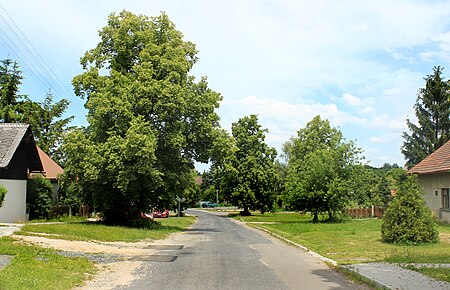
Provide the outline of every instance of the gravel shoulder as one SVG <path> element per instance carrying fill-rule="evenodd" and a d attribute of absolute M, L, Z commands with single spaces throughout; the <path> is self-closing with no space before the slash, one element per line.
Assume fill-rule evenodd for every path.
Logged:
<path fill-rule="evenodd" d="M 74 256 L 87 258 L 96 262 L 97 272 L 94 276 L 89 276 L 85 285 L 74 288 L 78 290 L 97 289 L 111 289 L 117 287 L 125 287 L 131 284 L 134 280 L 142 278 L 142 272 L 138 269 L 142 266 L 142 262 L 133 260 L 134 257 L 146 255 L 152 255 L 158 252 L 157 245 L 163 245 L 172 240 L 174 235 L 178 235 L 180 233 L 174 233 L 165 240 L 146 240 L 134 243 L 118 242 L 73 241 L 50 238 L 43 236 L 35 236 L 13 235 L 11 237 L 19 241 L 21 241 L 41 247 L 54 249 L 59 251 L 66 256 Z"/>

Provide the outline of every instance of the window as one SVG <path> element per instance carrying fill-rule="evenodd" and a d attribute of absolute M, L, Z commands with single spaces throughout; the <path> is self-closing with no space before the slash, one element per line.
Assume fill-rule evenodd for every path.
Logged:
<path fill-rule="evenodd" d="M 449 209 L 449 190 L 447 187 L 446 189 L 442 189 L 441 194 L 441 204 L 443 209 Z"/>

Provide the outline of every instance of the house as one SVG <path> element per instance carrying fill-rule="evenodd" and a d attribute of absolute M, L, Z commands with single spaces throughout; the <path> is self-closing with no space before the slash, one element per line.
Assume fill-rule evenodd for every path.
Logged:
<path fill-rule="evenodd" d="M 43 177 L 51 182 L 53 189 L 54 194 L 53 195 L 53 200 L 55 201 L 59 199 L 59 192 L 58 175 L 64 173 L 64 170 L 54 161 L 43 151 L 37 146 L 38 154 L 43 166 Z"/>
<path fill-rule="evenodd" d="M 42 172 L 43 168 L 32 132 L 30 126 L 26 124 L 16 124 L 0 123 L 0 182 L 8 191 L 5 197 L 4 203 L 0 210 L 0 222 L 16 222 L 28 220 L 27 205 L 26 207 L 27 182 L 29 173 L 36 172 Z"/>
<path fill-rule="evenodd" d="M 440 221 L 450 223 L 450 205 L 449 200 L 450 178 L 450 140 L 407 172 L 410 174 L 414 174 L 418 175 L 418 179 L 425 191 L 425 200 L 430 209 L 434 212 Z"/>

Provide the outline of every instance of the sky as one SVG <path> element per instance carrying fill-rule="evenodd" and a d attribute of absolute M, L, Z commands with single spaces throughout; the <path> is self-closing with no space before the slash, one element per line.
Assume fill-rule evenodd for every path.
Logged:
<path fill-rule="evenodd" d="M 98 31 L 106 25 L 109 13 L 125 10 L 149 16 L 157 16 L 164 10 L 184 36 L 184 40 L 196 43 L 199 59 L 190 73 L 196 77 L 207 76 L 210 88 L 222 94 L 223 100 L 218 111 L 222 127 L 230 131 L 232 123 L 249 114 L 257 114 L 262 127 L 269 129 L 265 141 L 280 153 L 283 143 L 287 141 L 317 115 L 329 120 L 332 126 L 342 131 L 345 138 L 353 141 L 364 150 L 365 162 L 377 168 L 387 163 L 403 165 L 405 161 L 401 151 L 403 141 L 402 132 L 407 131 L 406 119 L 416 120 L 413 107 L 417 97 L 418 89 L 425 86 L 424 76 L 432 74 L 434 66 L 443 66 L 446 80 L 450 74 L 450 1 L 381 0 L 375 1 L 329 1 L 276 0 L 180 1 L 58 0 L 0 0 L 0 59 L 11 58 L 17 60 L 25 78 L 20 92 L 37 101 L 43 101 L 48 91 L 52 92 L 56 101 L 66 97 L 71 103 L 66 114 L 76 116 L 72 125 L 87 126 L 83 101 L 74 95 L 71 79 L 84 71 L 79 63 L 80 57 L 99 43 Z"/>

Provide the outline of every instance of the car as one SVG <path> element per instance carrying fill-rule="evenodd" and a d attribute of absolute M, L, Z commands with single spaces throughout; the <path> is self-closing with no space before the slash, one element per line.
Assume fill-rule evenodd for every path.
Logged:
<path fill-rule="evenodd" d="M 156 218 L 168 218 L 169 216 L 169 210 L 165 209 L 161 210 L 157 208 L 154 208 L 153 212 L 152 213 L 153 217 Z"/>
<path fill-rule="evenodd" d="M 203 208 L 214 208 L 218 206 L 218 205 L 219 204 L 215 203 L 209 201 L 205 201 L 207 202 L 203 202 L 202 205 Z"/>

